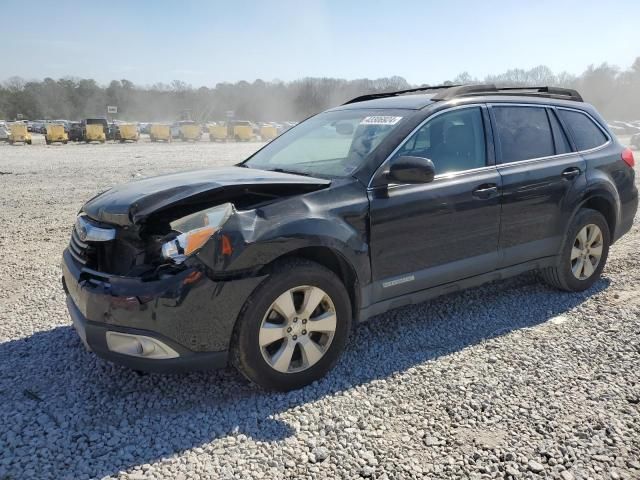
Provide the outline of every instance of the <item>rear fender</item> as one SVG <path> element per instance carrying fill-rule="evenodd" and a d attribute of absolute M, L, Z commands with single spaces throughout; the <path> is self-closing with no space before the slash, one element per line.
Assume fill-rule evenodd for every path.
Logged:
<path fill-rule="evenodd" d="M 609 205 L 612 214 L 612 218 L 607 218 L 609 225 L 613 227 L 610 233 L 612 240 L 615 239 L 615 232 L 616 226 L 620 224 L 620 220 L 621 202 L 616 188 L 602 175 L 605 178 L 599 178 L 594 181 L 590 182 L 580 196 L 578 196 L 572 210 L 572 214 L 565 230 L 568 231 L 570 225 L 580 209 L 584 208 L 584 206 L 594 199 L 599 199 L 603 200 Z M 609 215 L 602 213 L 607 217 Z"/>

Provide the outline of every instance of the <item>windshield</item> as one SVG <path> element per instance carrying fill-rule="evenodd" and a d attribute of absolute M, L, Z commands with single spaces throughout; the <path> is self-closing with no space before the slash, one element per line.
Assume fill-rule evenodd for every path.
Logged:
<path fill-rule="evenodd" d="M 400 125 L 408 113 L 401 110 L 387 111 L 361 109 L 326 112 L 308 119 L 274 140 L 243 164 L 248 167 L 265 170 L 275 170 L 312 175 L 321 175 L 333 177 L 341 177 L 348 176 L 362 165 L 365 158 L 375 150 L 389 133 Z"/>

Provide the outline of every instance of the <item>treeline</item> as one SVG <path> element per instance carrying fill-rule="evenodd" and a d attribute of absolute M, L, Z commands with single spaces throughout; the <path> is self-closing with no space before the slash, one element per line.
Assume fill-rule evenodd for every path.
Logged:
<path fill-rule="evenodd" d="M 198 121 L 223 119 L 227 111 L 233 110 L 237 118 L 256 120 L 298 120 L 362 94 L 404 89 L 413 87 L 402 77 L 348 80 L 329 78 L 306 78 L 290 82 L 257 80 L 253 82 L 219 83 L 212 88 L 206 87 L 195 88 L 180 81 L 149 86 L 137 86 L 127 79 L 113 81 L 107 86 L 102 86 L 92 79 L 65 78 L 59 79 L 46 78 L 41 81 L 27 81 L 18 77 L 13 77 L 0 84 L 0 119 L 15 119 L 19 113 L 28 119 L 78 119 L 91 116 L 104 116 L 108 105 L 118 106 L 117 118 L 141 121 L 169 121 L 187 115 Z M 529 70 L 517 69 L 479 79 L 463 73 L 445 84 L 478 83 L 493 83 L 506 86 L 551 85 L 577 88 L 586 100 L 592 103 L 609 119 L 631 120 L 640 118 L 640 56 L 629 69 L 623 70 L 611 65 L 589 66 L 580 76 L 564 73 L 556 74 L 544 65 Z"/>

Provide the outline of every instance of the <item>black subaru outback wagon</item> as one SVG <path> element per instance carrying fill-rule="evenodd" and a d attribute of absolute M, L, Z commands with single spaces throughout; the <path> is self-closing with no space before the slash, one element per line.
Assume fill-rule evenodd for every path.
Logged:
<path fill-rule="evenodd" d="M 63 257 L 63 282 L 73 323 L 86 346 L 100 356 L 138 370 L 167 372 L 235 366 L 250 380 L 264 387 L 285 390 L 301 387 L 323 376 L 337 362 L 353 324 L 399 306 L 420 302 L 446 293 L 536 269 L 547 283 L 567 291 L 585 290 L 600 277 L 610 246 L 631 228 L 638 202 L 633 155 L 618 142 L 597 112 L 574 91 L 549 87 L 500 89 L 490 84 L 420 89 L 360 97 L 302 122 L 236 166 L 178 173 L 136 181 L 110 189 L 84 204 Z"/>

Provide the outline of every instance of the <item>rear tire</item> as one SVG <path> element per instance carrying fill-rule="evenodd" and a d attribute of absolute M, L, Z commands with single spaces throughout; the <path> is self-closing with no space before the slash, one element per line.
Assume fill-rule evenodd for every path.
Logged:
<path fill-rule="evenodd" d="M 583 291 L 589 288 L 599 279 L 606 262 L 611 240 L 609 228 L 606 220 L 602 214 L 596 210 L 584 208 L 578 212 L 571 223 L 556 265 L 541 270 L 541 276 L 546 283 L 554 287 L 565 291 L 574 292 Z"/>
<path fill-rule="evenodd" d="M 298 389 L 323 377 L 336 363 L 345 346 L 351 327 L 351 305 L 349 296 L 340 279 L 331 271 L 315 262 L 299 259 L 292 259 L 276 265 L 267 279 L 254 291 L 245 304 L 238 318 L 231 344 L 231 363 L 250 381 L 266 389 L 284 391 Z M 286 315 L 279 312 L 287 310 L 291 313 Z M 306 301 L 310 302 L 310 308 L 305 308 Z M 291 308 L 282 308 L 283 303 Z"/>

